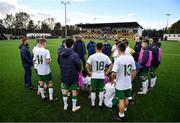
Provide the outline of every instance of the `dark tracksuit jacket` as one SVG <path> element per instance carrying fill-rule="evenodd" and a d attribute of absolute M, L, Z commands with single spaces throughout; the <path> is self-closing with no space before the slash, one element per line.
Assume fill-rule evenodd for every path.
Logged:
<path fill-rule="evenodd" d="M 149 57 L 149 47 L 147 47 L 144 51 L 141 65 L 143 67 L 142 70 L 144 71 L 148 71 L 149 69 L 150 68 L 145 66 L 145 65 L 148 61 Z"/>
<path fill-rule="evenodd" d="M 69 85 L 75 82 L 78 82 L 79 81 L 79 77 L 78 72 L 82 71 L 81 70 L 81 65 L 80 60 L 78 54 L 74 52 L 72 48 L 65 48 L 61 50 L 58 56 L 58 63 L 60 67 L 61 73 L 61 78 L 62 82 Z"/>
<path fill-rule="evenodd" d="M 61 50 L 65 48 L 66 47 L 62 44 L 61 44 L 58 49 L 57 52 L 58 50 L 58 54 L 59 54 Z"/>
<path fill-rule="evenodd" d="M 152 52 L 153 57 L 152 61 L 151 66 L 156 67 L 158 67 L 160 65 L 159 56 L 159 48 L 158 44 L 153 43 L 150 47 L 150 49 Z"/>
<path fill-rule="evenodd" d="M 33 66 L 33 62 L 31 54 L 28 46 L 24 44 L 22 44 L 19 46 L 21 58 L 22 64 L 24 68 L 28 68 Z"/>
<path fill-rule="evenodd" d="M 94 55 L 92 54 L 96 53 L 96 49 L 95 51 L 96 47 L 96 43 L 93 41 L 91 41 L 87 44 L 88 56 Z"/>
<path fill-rule="evenodd" d="M 74 44 L 73 50 L 79 55 L 79 57 L 82 61 L 84 68 L 86 63 L 85 58 L 86 50 L 84 42 L 81 40 L 77 40 Z"/>
<path fill-rule="evenodd" d="M 111 48 L 112 48 L 110 44 L 109 43 L 105 43 L 104 45 L 103 43 L 103 47 L 102 52 L 106 55 L 110 57 L 111 53 Z"/>

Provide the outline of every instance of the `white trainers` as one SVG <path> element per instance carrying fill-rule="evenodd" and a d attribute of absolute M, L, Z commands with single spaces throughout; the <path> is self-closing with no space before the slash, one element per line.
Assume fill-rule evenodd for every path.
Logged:
<path fill-rule="evenodd" d="M 140 88 L 140 91 L 143 91 L 143 88 Z M 148 91 L 149 90 L 145 91 L 148 92 Z"/>
<path fill-rule="evenodd" d="M 143 88 L 140 88 L 141 91 L 143 91 Z M 148 90 L 147 91 L 148 93 Z"/>
<path fill-rule="evenodd" d="M 80 106 L 75 106 L 77 107 L 73 107 L 72 110 L 74 112 L 78 111 L 80 108 Z"/>
<path fill-rule="evenodd" d="M 142 91 L 138 92 L 137 93 L 137 94 L 144 95 L 146 95 L 146 92 Z"/>
<path fill-rule="evenodd" d="M 127 110 L 127 106 L 124 110 L 125 113 Z"/>
<path fill-rule="evenodd" d="M 64 110 L 66 111 L 68 108 L 68 104 L 66 105 L 64 105 Z"/>

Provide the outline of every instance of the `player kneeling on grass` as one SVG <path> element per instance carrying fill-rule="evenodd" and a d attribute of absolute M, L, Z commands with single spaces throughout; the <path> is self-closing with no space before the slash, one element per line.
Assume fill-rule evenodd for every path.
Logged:
<path fill-rule="evenodd" d="M 157 77 L 156 72 L 160 64 L 161 54 L 161 49 L 158 45 L 158 40 L 156 37 L 154 40 L 153 38 L 153 43 L 151 44 L 150 49 L 152 52 L 153 59 L 152 60 L 150 71 L 150 78 L 151 76 L 150 81 L 150 86 L 152 89 L 155 85 Z"/>
<path fill-rule="evenodd" d="M 80 109 L 80 106 L 77 106 L 77 97 L 78 93 L 77 93 L 79 77 L 79 74 L 78 74 L 81 70 L 81 66 L 80 59 L 78 55 L 78 54 L 73 51 L 72 47 L 74 43 L 74 40 L 70 39 L 66 39 L 65 42 L 65 48 L 60 51 L 58 55 L 58 63 L 60 66 L 61 73 L 62 87 L 64 89 L 63 92 L 64 110 L 67 110 L 68 108 L 68 102 L 67 104 L 68 99 L 68 95 L 69 88 L 72 92 L 72 106 L 73 104 L 72 111 L 74 112 Z"/>
<path fill-rule="evenodd" d="M 46 40 L 44 39 L 39 39 L 38 47 L 36 49 L 34 53 L 34 59 L 33 57 L 34 64 L 37 60 L 37 73 L 39 77 L 39 87 L 40 85 L 39 91 L 43 100 L 46 99 L 44 87 L 45 82 L 48 82 L 48 86 L 49 98 L 49 102 L 53 102 L 58 100 L 58 98 L 53 98 L 53 90 L 54 92 L 52 78 L 51 74 L 50 63 L 51 61 L 50 54 L 49 50 L 45 49 L 46 45 Z"/>
<path fill-rule="evenodd" d="M 134 59 L 130 56 L 125 54 L 126 47 L 124 43 L 122 43 L 118 45 L 118 49 L 120 56 L 115 60 L 112 71 L 113 71 L 112 76 L 112 77 L 116 78 L 115 87 L 116 90 L 115 95 L 115 99 L 119 100 L 119 104 L 118 105 L 119 109 L 119 113 L 118 116 L 115 116 L 115 119 L 120 121 L 124 120 L 125 116 L 124 110 L 125 111 L 127 110 L 128 102 L 128 97 L 131 96 L 131 92 L 132 84 L 131 82 L 134 78 L 136 74 L 135 68 L 136 70 L 135 63 Z"/>
<path fill-rule="evenodd" d="M 91 82 L 91 77 L 89 77 L 86 71 L 82 71 L 82 74 L 83 78 L 82 76 L 83 81 L 82 90 L 87 91 L 88 95 L 88 98 L 90 98 L 91 92 L 91 84 L 90 86 Z"/>
<path fill-rule="evenodd" d="M 109 78 L 110 78 L 108 83 L 105 84 L 104 91 L 105 91 L 104 94 L 104 105 L 109 108 L 111 108 L 115 105 L 113 105 L 113 100 L 115 96 L 115 79 L 112 79 L 111 75 Z M 115 106 L 117 104 L 116 102 Z"/>
<path fill-rule="evenodd" d="M 139 53 L 138 63 L 143 67 L 140 72 L 140 80 L 142 83 L 142 91 L 138 92 L 138 94 L 146 94 L 148 91 L 148 87 L 149 83 L 148 78 L 149 80 L 149 70 L 151 65 L 152 57 L 152 51 L 150 51 L 149 46 L 149 39 L 148 41 L 147 39 L 142 42 L 142 47 Z"/>
<path fill-rule="evenodd" d="M 109 66 L 109 68 L 106 73 L 106 75 L 108 74 L 112 67 L 112 63 L 108 56 L 102 53 L 103 44 L 101 43 L 97 43 L 96 48 L 96 53 L 90 56 L 87 61 L 86 68 L 86 69 L 88 73 L 91 77 L 91 89 L 92 87 L 91 94 L 91 104 L 92 102 L 91 106 L 94 107 L 95 107 L 96 92 L 98 89 L 99 93 L 99 106 L 102 107 L 103 100 L 104 94 L 103 89 L 104 91 L 104 85 L 105 73 L 104 71 L 106 66 Z M 92 72 L 89 71 L 91 65 L 92 67 Z"/>

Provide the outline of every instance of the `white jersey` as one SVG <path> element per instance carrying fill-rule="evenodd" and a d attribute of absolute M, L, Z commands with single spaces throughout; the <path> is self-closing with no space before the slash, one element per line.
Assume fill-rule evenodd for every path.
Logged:
<path fill-rule="evenodd" d="M 36 61 L 37 61 L 37 69 L 38 75 L 46 75 L 50 74 L 51 70 L 50 71 L 50 66 L 47 62 L 47 60 L 50 60 L 50 54 L 49 50 L 42 48 L 37 48 L 35 52 L 33 60 Z"/>
<path fill-rule="evenodd" d="M 128 55 L 133 56 L 131 54 L 131 50 L 129 46 L 128 46 L 125 51 L 125 54 Z"/>
<path fill-rule="evenodd" d="M 131 79 L 131 74 L 132 70 L 135 70 L 136 69 L 135 64 L 135 62 L 132 56 L 126 55 L 121 55 L 115 60 L 114 65 L 112 71 L 116 72 L 116 83 L 115 88 L 118 90 L 125 90 L 130 89 L 132 88 Z"/>
<path fill-rule="evenodd" d="M 115 95 L 115 85 L 110 83 L 106 83 L 104 88 L 105 90 L 104 99 L 104 103 L 106 107 L 112 107 L 112 101 Z"/>
<path fill-rule="evenodd" d="M 116 45 L 113 45 L 111 51 L 114 52 L 115 52 L 116 49 L 117 51 Z"/>
<path fill-rule="evenodd" d="M 38 48 L 37 44 L 36 46 L 34 46 L 32 50 L 33 55 L 33 57 L 35 53 L 37 48 Z M 37 68 L 38 61 L 36 60 L 34 64 L 34 69 L 38 69 Z"/>
<path fill-rule="evenodd" d="M 119 57 L 119 53 L 118 50 L 115 50 L 113 54 L 113 59 L 115 60 Z"/>
<path fill-rule="evenodd" d="M 105 78 L 105 74 L 104 73 L 105 67 L 106 65 L 110 65 L 112 63 L 108 56 L 102 53 L 96 53 L 92 55 L 88 58 L 87 63 L 92 66 L 92 74 L 91 78 L 98 79 L 103 79 Z"/>

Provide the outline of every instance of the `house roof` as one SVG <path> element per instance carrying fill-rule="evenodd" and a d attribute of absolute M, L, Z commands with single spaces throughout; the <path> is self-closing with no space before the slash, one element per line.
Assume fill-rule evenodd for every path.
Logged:
<path fill-rule="evenodd" d="M 91 23 L 83 24 L 77 24 L 76 26 L 83 28 L 97 28 L 110 27 L 113 28 L 111 27 L 115 27 L 118 28 L 116 27 L 122 28 L 126 28 L 139 27 L 143 29 L 143 27 L 136 22 L 117 22 L 115 23 L 93 23 L 89 24 Z"/>

